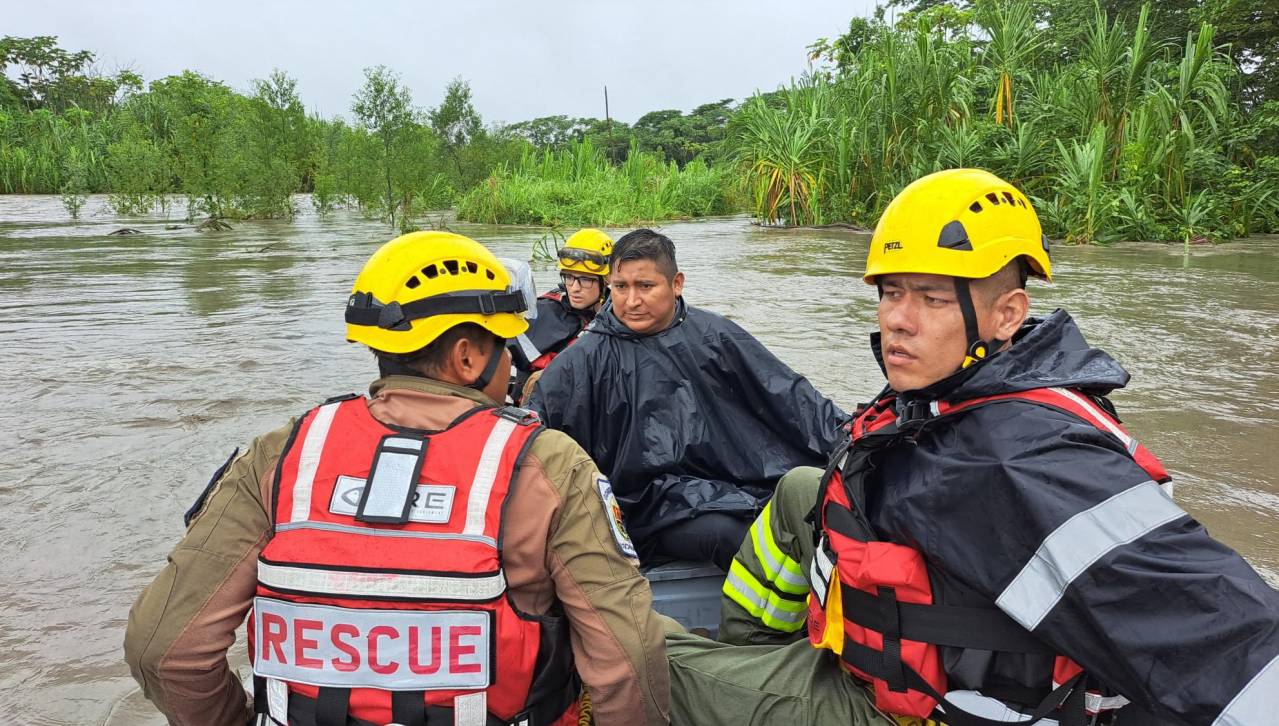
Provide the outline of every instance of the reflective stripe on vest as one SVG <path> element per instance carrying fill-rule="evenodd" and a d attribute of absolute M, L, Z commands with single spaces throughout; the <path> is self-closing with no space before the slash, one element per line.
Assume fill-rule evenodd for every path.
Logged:
<path fill-rule="evenodd" d="M 304 521 L 308 519 L 311 506 L 312 490 L 320 459 L 333 419 L 342 402 L 338 401 L 321 406 L 314 416 L 302 445 L 297 478 L 293 488 L 293 504 L 288 522 Z"/>
<path fill-rule="evenodd" d="M 293 566 L 284 566 L 258 561 L 258 579 L 261 584 L 274 589 L 342 597 L 375 598 L 401 598 L 412 599 L 486 602 L 495 599 L 506 590 L 506 582 L 502 571 L 487 576 L 475 577 L 453 577 L 432 575 L 341 571 Z"/>
<path fill-rule="evenodd" d="M 484 533 L 486 517 L 493 487 L 495 483 L 500 459 L 517 424 L 507 419 L 502 418 L 495 424 L 486 441 L 478 463 L 468 499 L 465 526 L 462 534 L 474 536 Z"/>

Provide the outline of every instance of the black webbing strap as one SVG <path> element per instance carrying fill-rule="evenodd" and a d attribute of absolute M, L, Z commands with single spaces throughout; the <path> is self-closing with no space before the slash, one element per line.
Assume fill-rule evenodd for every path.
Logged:
<path fill-rule="evenodd" d="M 349 709 L 350 689 L 322 686 L 318 688 L 315 712 L 315 726 L 346 726 Z"/>
<path fill-rule="evenodd" d="M 518 291 L 467 291 L 441 294 L 402 304 L 394 302 L 384 304 L 377 300 L 369 293 L 355 293 L 350 296 L 345 313 L 345 321 L 350 324 L 372 326 L 390 330 L 408 330 L 410 321 L 435 315 L 456 314 L 472 314 L 491 315 L 501 313 L 519 313 L 527 310 L 527 304 L 522 293 Z"/>
<path fill-rule="evenodd" d="M 996 608 L 970 607 L 901 602 L 894 597 L 886 597 L 881 587 L 879 596 L 841 582 L 841 593 L 844 617 L 859 626 L 887 635 L 890 628 L 896 628 L 900 639 L 951 647 L 1029 654 L 1055 654 L 1054 650 Z"/>
<path fill-rule="evenodd" d="M 902 634 L 898 614 L 895 588 L 882 586 L 878 588 L 880 598 L 886 605 L 882 612 L 883 618 L 881 662 L 885 680 L 891 692 L 903 692 L 907 690 L 905 668 L 905 664 L 902 658 Z"/>
<path fill-rule="evenodd" d="M 260 676 L 255 675 L 253 678 L 253 712 L 256 714 L 269 714 L 269 707 L 267 699 L 267 683 L 265 678 Z"/>
<path fill-rule="evenodd" d="M 572 689 L 564 689 L 519 713 L 509 721 L 497 717 L 490 712 L 486 717 L 485 726 L 518 726 L 526 722 L 528 726 L 548 726 L 555 723 L 576 701 L 580 694 L 580 681 L 575 677 L 571 680 L 574 685 Z M 392 692 L 392 716 L 395 723 L 410 726 L 449 726 L 454 723 L 454 710 L 449 706 L 426 706 L 424 691 Z M 324 701 L 326 691 L 344 691 L 349 699 L 349 690 L 320 687 L 318 699 L 311 699 L 295 693 L 289 694 L 289 722 L 294 726 L 328 726 L 331 722 L 341 726 L 376 726 L 370 722 L 343 714 L 342 720 L 335 722 L 326 721 L 326 710 L 331 711 Z M 344 708 L 349 708 L 349 700 L 343 700 Z M 257 699 L 255 690 L 255 712 L 257 709 Z M 264 703 L 261 713 L 266 713 Z"/>
<path fill-rule="evenodd" d="M 494 337 L 497 339 L 486 365 L 478 379 L 470 384 L 466 387 L 482 392 L 489 385 L 497 371 L 497 368 L 502 358 L 502 354 L 507 342 L 506 339 Z"/>
<path fill-rule="evenodd" d="M 942 713 L 941 720 L 948 726 L 1027 726 L 1035 723 L 1051 714 L 1061 706 L 1062 713 L 1059 723 L 1063 726 L 1082 726 L 1084 722 L 1084 674 L 1080 673 L 1048 694 L 1025 720 L 1011 722 L 986 718 L 970 713 L 950 702 L 919 674 L 915 669 L 903 663 L 901 667 L 906 687 L 910 690 L 926 694 L 936 700 Z M 889 682 L 889 674 L 884 671 L 884 653 L 851 640 L 846 640 L 840 658 L 848 665 L 872 677 Z"/>
<path fill-rule="evenodd" d="M 392 721 L 403 726 L 424 726 L 428 723 L 425 696 L 425 691 L 393 691 L 391 701 Z"/>
<path fill-rule="evenodd" d="M 956 297 L 964 322 L 968 348 L 966 352 L 968 356 L 979 357 L 974 355 L 978 346 L 985 343 L 980 336 L 978 322 L 968 279 L 961 277 L 954 277 L 954 282 Z M 987 350 L 986 355 L 991 351 Z"/>

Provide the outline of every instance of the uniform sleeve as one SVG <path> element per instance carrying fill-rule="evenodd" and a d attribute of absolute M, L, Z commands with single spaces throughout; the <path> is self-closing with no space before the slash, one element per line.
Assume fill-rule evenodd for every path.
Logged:
<path fill-rule="evenodd" d="M 250 716 L 249 702 L 241 684 L 227 663 L 226 655 L 250 606 L 256 582 L 256 560 L 269 526 L 260 487 L 271 473 L 292 427 L 288 426 L 256 439 L 247 450 L 228 464 L 193 511 L 187 533 L 169 555 L 167 565 L 137 599 L 130 611 L 124 645 L 125 657 L 133 676 L 147 696 L 172 724 L 220 726 L 224 724 L 242 726 Z"/>
<path fill-rule="evenodd" d="M 1279 706 L 1279 597 L 1236 552 L 1216 541 L 1128 456 L 1117 440 L 1074 418 L 1027 404 L 1005 404 L 971 412 L 972 424 L 939 434 L 934 445 L 920 445 L 919 459 L 938 484 L 905 511 L 916 519 L 931 517 L 935 523 L 913 522 L 908 531 L 925 533 L 919 545 L 934 562 L 991 599 L 1007 614 L 1084 667 L 1086 671 L 1148 711 L 1176 724 L 1249 724 L 1270 722 Z"/>
<path fill-rule="evenodd" d="M 550 476 L 564 479 L 556 484 L 563 497 L 548 537 L 548 566 L 557 594 L 571 624 L 573 651 L 578 670 L 591 695 L 597 724 L 666 724 L 668 719 L 669 685 L 663 629 L 653 609 L 649 582 L 637 571 L 637 562 L 625 553 L 627 542 L 614 528 L 598 486 L 600 474 L 585 453 L 570 444 L 557 449 L 544 464 Z"/>

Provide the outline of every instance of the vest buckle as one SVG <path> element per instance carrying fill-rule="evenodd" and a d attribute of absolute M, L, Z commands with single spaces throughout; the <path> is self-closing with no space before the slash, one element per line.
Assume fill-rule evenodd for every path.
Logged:
<path fill-rule="evenodd" d="M 514 406 L 506 406 L 495 409 L 495 413 L 498 417 L 523 426 L 539 424 L 541 422 L 538 414 L 534 411 Z"/>

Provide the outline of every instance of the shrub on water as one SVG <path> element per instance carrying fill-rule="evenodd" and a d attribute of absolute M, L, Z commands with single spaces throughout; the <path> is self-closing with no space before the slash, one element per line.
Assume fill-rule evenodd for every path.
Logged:
<path fill-rule="evenodd" d="M 61 200 L 64 207 L 72 218 L 78 220 L 80 212 L 87 200 L 88 185 L 87 174 L 84 163 L 77 154 L 73 154 L 66 162 L 62 176 L 64 180 L 61 191 Z"/>
<path fill-rule="evenodd" d="M 148 213 L 164 193 L 168 191 L 169 175 L 168 161 L 163 151 L 150 140 L 139 138 L 127 138 L 107 146 L 106 175 L 108 189 L 112 190 L 108 198 L 108 204 L 118 215 L 137 216 Z"/>
<path fill-rule="evenodd" d="M 733 182 L 727 170 L 709 167 L 700 160 L 692 160 L 682 170 L 673 162 L 666 162 L 661 155 L 632 148 L 621 166 L 613 166 L 603 152 L 587 140 L 570 143 L 560 150 L 528 151 L 517 163 L 494 172 L 486 181 L 458 198 L 458 217 L 469 221 L 548 225 L 622 225 L 645 221 L 728 213 L 741 209 L 732 191 Z"/>

